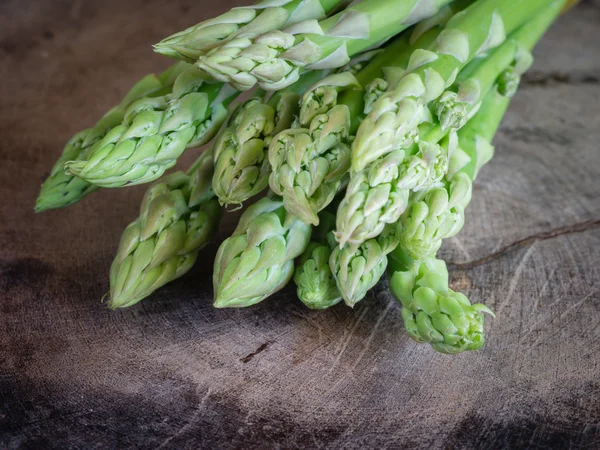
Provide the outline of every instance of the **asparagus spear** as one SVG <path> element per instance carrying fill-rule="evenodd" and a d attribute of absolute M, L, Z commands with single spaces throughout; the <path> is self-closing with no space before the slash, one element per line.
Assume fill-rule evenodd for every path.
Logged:
<path fill-rule="evenodd" d="M 410 191 L 423 191 L 440 182 L 448 169 L 448 159 L 457 145 L 454 129 L 445 127 L 434 118 L 431 123 L 424 123 L 419 126 L 419 141 L 411 146 L 388 152 L 379 148 L 372 148 L 372 154 L 377 156 L 364 169 L 351 173 L 351 179 L 338 211 L 336 237 L 342 246 L 346 243 L 358 244 L 378 235 L 388 223 L 395 223 L 407 208 Z M 466 105 L 469 114 L 473 114 L 477 109 L 485 93 L 495 84 L 498 77 L 510 67 L 511 77 L 517 76 L 528 68 L 531 60 L 528 50 L 547 28 L 560 9 L 560 2 L 555 2 L 548 11 L 528 23 L 486 57 L 474 61 L 459 75 L 454 88 L 458 93 L 457 97 Z M 511 84 L 503 83 L 508 90 Z"/>
<path fill-rule="evenodd" d="M 388 263 L 387 255 L 397 247 L 399 230 L 397 225 L 389 224 L 378 237 L 367 240 L 359 245 L 345 245 L 342 249 L 336 244 L 330 257 L 329 264 L 336 281 L 337 286 L 343 297 L 346 305 L 352 307 L 366 296 L 367 292 L 376 285 L 384 274 Z"/>
<path fill-rule="evenodd" d="M 350 132 L 352 114 L 358 114 L 359 110 L 350 111 L 349 105 L 337 104 L 332 108 L 324 107 L 326 112 L 320 114 L 307 103 L 305 94 L 300 113 L 299 124 L 308 123 L 310 128 L 294 127 L 277 134 L 271 142 L 269 149 L 269 159 L 272 170 L 269 181 L 272 191 L 282 196 L 286 209 L 307 223 L 317 225 L 319 221 L 318 212 L 325 208 L 333 199 L 344 183 L 350 161 L 350 147 L 346 141 Z M 336 88 L 355 85 L 355 78 L 348 73 L 344 73 L 327 78 L 323 81 L 327 83 L 334 79 L 341 81 Z"/>
<path fill-rule="evenodd" d="M 428 251 L 419 251 L 423 248 L 430 248 L 432 253 L 440 245 L 435 240 L 443 234 L 443 229 L 437 229 L 437 224 L 445 222 L 433 220 L 410 228 L 395 251 L 390 254 L 391 281 L 390 286 L 392 293 L 403 305 L 402 314 L 406 329 L 410 336 L 419 342 L 429 342 L 438 352 L 455 353 L 480 348 L 484 342 L 482 311 L 494 314 L 482 304 L 472 305 L 466 297 L 448 288 L 448 277 L 445 263 L 428 255 L 421 261 L 414 260 L 413 256 L 424 256 Z M 450 180 L 461 177 L 470 181 L 476 177 L 481 167 L 490 159 L 493 152 L 491 142 L 505 112 L 515 83 L 506 83 L 507 78 L 512 79 L 519 71 L 519 61 L 514 67 L 509 68 L 509 74 L 499 77 L 498 86 L 487 94 L 479 110 L 458 133 L 460 146 L 451 161 Z M 561 10 L 554 4 L 510 37 L 524 49 L 531 49 Z M 451 210 L 446 209 L 444 214 L 454 214 Z"/>
<path fill-rule="evenodd" d="M 342 295 L 338 289 L 335 278 L 329 266 L 329 261 L 332 251 L 332 231 L 335 225 L 335 215 L 326 210 L 320 214 L 320 223 L 313 234 L 311 242 L 300 258 L 294 274 L 294 281 L 297 287 L 298 298 L 310 309 L 326 309 L 342 301 Z"/>
<path fill-rule="evenodd" d="M 191 67 L 179 74 L 170 93 L 160 97 L 145 97 L 135 102 L 126 110 L 122 123 L 112 129 L 87 152 L 83 158 L 69 161 L 65 164 L 66 172 L 101 187 L 118 187 L 146 183 L 156 180 L 168 169 L 174 166 L 179 156 L 189 147 L 197 147 L 211 140 L 226 117 L 228 104 L 239 94 L 229 86 L 214 82 L 195 67 Z"/>
<path fill-rule="evenodd" d="M 318 213 L 330 204 L 335 196 L 347 182 L 350 159 L 350 145 L 362 115 L 364 103 L 362 86 L 383 73 L 384 68 L 389 69 L 402 61 L 402 51 L 408 44 L 408 38 L 404 37 L 396 40 L 380 53 L 355 76 L 349 70 L 324 78 L 306 91 L 302 98 L 298 120 L 291 129 L 282 131 L 270 142 L 269 157 L 272 169 L 270 180 L 271 189 L 283 198 L 286 208 L 305 222 L 317 225 L 319 220 Z"/>
<path fill-rule="evenodd" d="M 182 172 L 173 173 L 147 191 L 142 204 L 139 218 L 130 224 L 123 233 L 117 254 L 110 270 L 110 294 L 109 307 L 113 309 L 131 306 L 148 296 L 158 288 L 188 272 L 195 262 L 200 249 L 204 247 L 216 232 L 222 211 L 212 191 L 211 182 L 213 167 L 212 149 L 202 154 L 186 174 Z"/>
<path fill-rule="evenodd" d="M 128 93 L 119 105 L 110 110 L 94 127 L 78 133 L 68 142 L 61 156 L 54 165 L 49 176 L 42 185 L 35 207 L 36 212 L 65 207 L 77 202 L 98 189 L 98 187 L 72 175 L 67 175 L 64 170 L 64 166 L 67 161 L 83 158 L 88 153 L 91 146 L 106 135 L 108 131 L 119 124 L 123 119 L 126 109 L 133 103 L 143 97 L 159 96 L 170 90 L 177 76 L 184 70 L 190 66 L 183 63 L 176 63 L 159 76 L 149 75 L 140 80 Z"/>
<path fill-rule="evenodd" d="M 271 168 L 268 158 L 268 146 L 275 135 L 281 131 L 290 127 L 299 110 L 299 94 L 323 75 L 323 71 L 314 71 L 303 76 L 298 82 L 284 90 L 276 93 L 267 100 L 267 92 L 260 90 L 250 99 L 233 111 L 222 131 L 218 135 L 215 146 L 215 173 L 213 179 L 213 187 L 222 205 L 241 204 L 267 187 Z"/>
<path fill-rule="evenodd" d="M 324 19 L 330 11 L 345 2 L 341 0 L 263 0 L 252 6 L 246 6 L 233 8 L 229 11 L 214 18 L 202 22 L 166 38 L 154 46 L 154 50 L 158 53 L 174 58 L 189 62 L 194 62 L 203 54 L 237 37 L 252 39 L 263 33 L 284 28 L 298 22 L 311 19 L 320 20 Z"/>
<path fill-rule="evenodd" d="M 333 234 L 335 226 L 335 215 L 326 210 L 320 213 L 321 220 L 313 236 L 313 240 L 300 259 L 300 263 L 296 269 L 294 280 L 298 287 L 298 297 L 309 307 L 315 309 L 323 309 L 338 303 L 342 298 L 348 306 L 352 307 L 366 296 L 367 292 L 379 281 L 385 272 L 388 262 L 387 256 L 398 244 L 398 227 L 390 224 L 381 235 L 358 246 L 345 246 L 342 250 L 338 247 Z"/>
<path fill-rule="evenodd" d="M 460 71 L 477 56 L 483 54 L 504 42 L 506 35 L 511 33 L 532 17 L 542 8 L 562 8 L 564 0 L 553 1 L 545 0 L 479 0 L 452 18 L 433 44 L 428 49 L 417 49 L 411 57 L 405 74 L 395 86 L 390 86 L 388 92 L 378 100 L 359 128 L 352 150 L 352 167 L 354 171 L 360 171 L 380 156 L 397 148 L 399 143 L 407 140 L 424 118 L 428 104 L 438 99 L 453 82 Z M 443 113 L 445 108 L 441 107 L 435 111 Z M 455 104 L 454 110 L 460 116 Z M 453 98 L 444 99 L 453 102 Z"/>
<path fill-rule="evenodd" d="M 493 315 L 492 311 L 483 304 L 471 304 L 465 296 L 448 288 L 448 272 L 444 261 L 433 258 L 428 258 L 420 262 L 416 261 L 390 262 L 393 269 L 390 284 L 391 293 L 402 303 L 402 316 L 405 328 L 410 337 L 420 343 L 430 343 L 436 351 L 450 354 L 479 349 L 484 343 L 484 323 L 483 312 Z"/>
<path fill-rule="evenodd" d="M 402 317 L 408 334 L 418 342 L 431 343 L 435 350 L 445 353 L 456 353 L 480 348 L 484 342 L 483 319 L 481 312 L 493 313 L 483 305 L 472 305 L 464 295 L 453 291 L 448 287 L 448 275 L 445 263 L 433 256 L 442 240 L 428 239 L 437 237 L 436 226 L 452 219 L 447 218 L 437 222 L 433 220 L 423 221 L 418 225 L 406 225 L 407 218 L 403 220 L 403 226 L 400 236 L 400 244 L 389 256 L 390 274 L 390 291 L 403 306 Z M 458 133 L 460 146 L 453 155 L 451 164 L 457 171 L 450 179 L 459 176 L 468 180 L 474 179 L 482 165 L 489 161 L 493 153 L 491 142 L 509 103 L 509 97 L 501 94 L 494 88 L 486 96 L 479 111 Z M 446 209 L 447 216 L 456 212 Z M 427 205 L 433 210 L 436 205 Z"/>
<path fill-rule="evenodd" d="M 487 93 L 476 115 L 463 129 L 459 130 L 459 147 L 452 155 L 448 174 L 441 186 L 437 186 L 430 190 L 414 194 L 410 208 L 400 217 L 403 226 L 400 238 L 402 250 L 415 259 L 421 259 L 434 255 L 441 245 L 443 239 L 456 235 L 464 225 L 464 211 L 471 198 L 471 185 L 482 166 L 490 160 L 493 154 L 493 148 L 490 143 L 508 105 L 510 97 L 515 94 L 521 74 L 531 65 L 533 59 L 530 51 L 561 9 L 556 7 L 547 10 L 512 34 L 506 42 L 493 53 L 497 61 L 503 53 L 506 61 L 513 55 L 514 61 L 496 80 L 496 86 Z M 485 133 L 479 132 L 482 128 Z"/>
<path fill-rule="evenodd" d="M 240 90 L 247 90 L 258 84 L 265 90 L 278 90 L 296 81 L 301 71 L 342 67 L 349 61 L 351 56 L 364 51 L 374 45 L 386 40 L 422 19 L 435 14 L 440 7 L 447 4 L 450 0 L 407 0 L 400 2 L 396 0 L 364 0 L 350 6 L 343 11 L 320 22 L 309 20 L 295 24 L 283 30 L 274 30 L 256 37 L 240 37 L 232 40 L 200 57 L 198 65 L 219 80 L 230 83 Z"/>
<path fill-rule="evenodd" d="M 294 268 L 293 260 L 304 252 L 309 243 L 312 228 L 285 210 L 282 200 L 266 197 L 251 205 L 242 215 L 237 227 L 232 236 L 225 240 L 220 246 L 215 259 L 213 281 L 215 296 L 214 306 L 218 308 L 251 306 L 265 299 L 285 286 L 293 276 Z"/>

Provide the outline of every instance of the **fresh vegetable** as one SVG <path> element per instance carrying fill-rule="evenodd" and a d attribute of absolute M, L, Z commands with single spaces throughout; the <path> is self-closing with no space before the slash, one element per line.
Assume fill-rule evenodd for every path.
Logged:
<path fill-rule="evenodd" d="M 160 96 L 171 89 L 178 75 L 192 66 L 184 63 L 176 63 L 159 76 L 149 75 L 140 80 L 129 92 L 118 106 L 112 109 L 92 128 L 78 133 L 68 142 L 61 156 L 54 165 L 49 176 L 44 182 L 35 206 L 36 212 L 65 207 L 77 202 L 98 189 L 98 187 L 80 178 L 65 173 L 64 168 L 66 162 L 78 159 L 84 159 L 91 150 L 92 146 L 107 135 L 109 131 L 120 124 L 128 107 L 140 99 L 146 97 Z"/>
<path fill-rule="evenodd" d="M 363 0 L 353 3 L 341 12 L 319 22 L 315 20 L 306 20 L 281 30 L 277 29 L 266 32 L 256 37 L 240 37 L 232 40 L 200 57 L 197 64 L 218 80 L 230 83 L 240 90 L 247 90 L 257 85 L 267 90 L 277 90 L 296 82 L 302 71 L 328 69 L 342 67 L 350 61 L 351 57 L 385 41 L 418 21 L 436 13 L 440 6 L 447 4 L 450 0 L 435 0 L 431 1 L 415 0 Z"/>
<path fill-rule="evenodd" d="M 126 228 L 121 239 L 118 251 L 110 271 L 110 298 L 108 304 L 111 309 L 131 306 L 149 295 L 163 285 L 187 273 L 195 263 L 198 253 L 216 233 L 222 213 L 221 209 L 211 187 L 213 168 L 213 156 L 211 150 L 202 154 L 187 173 L 177 172 L 165 177 L 163 181 L 149 188 L 142 202 L 139 217 Z"/>
<path fill-rule="evenodd" d="M 196 68 L 190 67 L 177 76 L 171 92 L 159 97 L 145 97 L 131 104 L 125 112 L 122 123 L 107 132 L 82 158 L 65 163 L 66 172 L 101 187 L 118 187 L 146 183 L 156 180 L 168 169 L 174 166 L 186 148 L 197 147 L 210 141 L 226 118 L 228 105 L 239 93 L 223 83 L 216 83 Z"/>
<path fill-rule="evenodd" d="M 228 307 L 246 307 L 257 303 L 283 288 L 292 278 L 294 270 L 294 259 L 304 252 L 310 241 L 311 227 L 286 211 L 282 201 L 276 198 L 263 198 L 248 208 L 242 215 L 234 233 L 221 244 L 215 259 L 213 281 L 215 297 L 214 305 L 219 308 Z"/>
<path fill-rule="evenodd" d="M 330 268 L 329 263 L 333 245 L 333 237 L 332 232 L 335 225 L 335 215 L 326 210 L 320 214 L 321 218 L 319 226 L 314 231 L 311 242 L 299 259 L 294 275 L 294 281 L 297 287 L 298 298 L 310 309 L 326 309 L 342 301 L 342 295 L 338 289 L 335 278 Z"/>
<path fill-rule="evenodd" d="M 345 2 L 341 0 L 263 0 L 252 6 L 237 7 L 219 16 L 200 23 L 166 38 L 154 46 L 154 50 L 158 53 L 174 58 L 189 62 L 194 62 L 207 52 L 228 42 L 237 37 L 251 39 L 268 32 L 288 27 L 298 22 L 312 19 L 317 20 L 323 19 L 335 8 Z"/>
<path fill-rule="evenodd" d="M 391 292 L 398 301 L 408 336 L 442 353 L 456 353 L 481 348 L 484 343 L 484 313 L 492 313 L 488 308 L 451 289 L 446 263 L 435 256 L 445 240 L 462 230 L 475 178 L 494 153 L 492 141 L 523 74 L 532 64 L 531 49 L 568 4 L 566 0 L 264 0 L 253 6 L 238 7 L 156 43 L 155 52 L 181 60 L 162 75 L 144 77 L 118 106 L 109 111 L 96 125 L 73 136 L 41 188 L 36 212 L 73 204 L 100 187 L 122 187 L 160 180 L 148 189 L 137 218 L 126 228 L 110 272 L 109 308 L 130 307 L 191 269 L 201 249 L 215 236 L 224 209 L 246 206 L 232 235 L 220 245 L 213 265 L 214 307 L 247 307 L 263 301 L 294 280 L 299 298 L 310 309 L 324 310 L 341 302 L 353 308 L 388 271 Z M 163 177 L 186 150 L 215 140 L 186 173 L 179 171 Z M 239 104 L 234 103 L 242 92 L 259 86 Z M 247 206 L 269 186 L 267 196 Z"/>

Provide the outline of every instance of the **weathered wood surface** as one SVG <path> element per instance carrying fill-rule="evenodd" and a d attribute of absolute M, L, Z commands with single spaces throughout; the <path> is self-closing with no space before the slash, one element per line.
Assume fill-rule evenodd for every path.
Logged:
<path fill-rule="evenodd" d="M 487 321 L 487 345 L 482 351 L 447 357 L 409 340 L 403 331 L 398 308 L 382 283 L 354 311 L 340 306 L 326 312 L 310 312 L 297 302 L 291 289 L 263 304 L 246 310 L 214 310 L 211 306 L 211 248 L 193 272 L 132 309 L 111 312 L 99 301 L 107 289 L 107 271 L 122 229 L 135 215 L 144 188 L 104 191 L 69 209 L 37 215 L 31 211 L 39 185 L 69 136 L 92 123 L 142 75 L 165 67 L 169 63 L 151 53 L 149 43 L 232 5 L 232 1 L 150 1 L 6 0 L 0 4 L 0 193 L 0 448 L 525 448 L 600 448 L 600 147 L 600 2 L 588 0 L 559 21 L 538 47 L 536 64 L 513 103 L 497 140 L 497 156 L 477 180 L 465 230 L 441 252 L 453 266 L 453 286 L 496 310 L 497 319 Z"/>

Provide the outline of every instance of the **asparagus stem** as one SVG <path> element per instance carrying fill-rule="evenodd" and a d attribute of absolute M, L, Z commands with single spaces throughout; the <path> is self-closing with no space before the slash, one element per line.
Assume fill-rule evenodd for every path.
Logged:
<path fill-rule="evenodd" d="M 257 90 L 254 97 L 244 103 L 231 113 L 224 128 L 217 138 L 215 148 L 215 173 L 213 179 L 213 187 L 222 205 L 239 205 L 267 187 L 271 168 L 268 158 L 268 147 L 274 135 L 291 126 L 293 121 L 299 110 L 299 94 L 324 74 L 321 70 L 305 74 L 299 81 L 282 91 L 276 93 L 267 101 L 267 93 L 261 90 Z"/>
<path fill-rule="evenodd" d="M 286 211 L 281 200 L 274 198 L 263 198 L 248 208 L 243 214 L 233 235 L 224 241 L 219 248 L 215 261 L 213 279 L 215 298 L 214 306 L 218 308 L 231 307 L 246 307 L 257 303 L 283 288 L 293 276 L 294 268 L 293 260 L 304 252 L 310 241 L 311 227 L 307 225 Z"/>
<path fill-rule="evenodd" d="M 438 187 L 425 195 L 423 202 L 415 202 L 410 214 L 402 219 L 403 225 L 399 246 L 389 257 L 391 273 L 390 289 L 403 306 L 402 315 L 407 332 L 416 341 L 430 343 L 435 350 L 445 353 L 456 353 L 480 348 L 484 342 L 482 311 L 494 315 L 488 308 L 480 304 L 472 305 L 466 297 L 449 289 L 447 270 L 443 261 L 437 260 L 432 256 L 439 247 L 442 239 L 458 232 L 464 219 L 464 209 L 470 198 L 470 184 L 481 168 L 493 155 L 491 141 L 507 108 L 513 89 L 505 90 L 506 77 L 501 74 L 498 78 L 500 85 L 487 93 L 479 109 L 463 128 L 458 131 L 459 147 L 452 156 L 444 196 Z M 555 2 L 510 37 L 523 50 L 530 50 L 561 10 L 563 2 Z M 512 66 L 506 69 L 512 76 L 520 74 L 531 60 L 522 53 L 517 52 L 518 56 Z M 504 49 L 500 48 L 493 53 L 501 55 Z"/>
<path fill-rule="evenodd" d="M 100 187 L 118 187 L 146 183 L 156 180 L 168 169 L 175 165 L 180 155 L 189 147 L 197 147 L 211 140 L 226 117 L 228 104 L 240 94 L 227 85 L 215 83 L 193 66 L 178 75 L 170 93 L 160 97 L 145 97 L 135 102 L 126 110 L 121 124 L 113 128 L 80 159 L 69 161 L 64 165 L 67 172 Z"/>
<path fill-rule="evenodd" d="M 122 121 L 128 107 L 139 99 L 146 97 L 156 97 L 162 95 L 171 90 L 177 76 L 191 66 L 183 63 L 176 63 L 159 76 L 148 75 L 141 79 L 126 95 L 119 105 L 110 110 L 94 127 L 76 134 L 67 144 L 61 156 L 56 162 L 51 170 L 49 177 L 44 181 L 35 206 L 36 212 L 65 207 L 78 202 L 99 188 L 84 180 L 65 173 L 64 166 L 67 161 L 85 158 L 93 144 L 105 137 L 108 132 Z"/>
<path fill-rule="evenodd" d="M 401 263 L 396 265 L 396 269 L 390 279 L 390 288 L 393 295 L 402 303 L 402 316 L 407 334 L 417 342 L 428 343 L 438 352 L 452 354 L 481 348 L 484 343 L 484 323 L 483 312 L 494 315 L 484 304 L 471 304 L 464 295 L 448 288 L 448 272 L 444 261 L 433 258 L 429 258 L 421 262 L 415 262 L 403 267 Z"/>
<path fill-rule="evenodd" d="M 173 173 L 147 191 L 142 204 L 139 217 L 127 227 L 122 236 L 118 251 L 110 270 L 110 299 L 108 304 L 111 309 L 129 307 L 152 294 L 155 290 L 188 272 L 196 261 L 198 253 L 215 234 L 222 212 L 211 188 L 211 181 L 213 169 L 213 160 L 212 149 L 202 154 L 187 173 L 179 172 Z"/>
<path fill-rule="evenodd" d="M 346 305 L 353 307 L 366 296 L 367 292 L 377 284 L 384 274 L 388 263 L 387 255 L 397 247 L 399 231 L 397 224 L 389 224 L 377 238 L 369 239 L 359 245 L 346 245 L 341 248 L 335 245 L 329 261 L 330 267 L 335 277 L 337 286 L 343 297 Z"/>
<path fill-rule="evenodd" d="M 408 0 L 400 2 L 396 0 L 365 0 L 350 6 L 343 11 L 323 21 L 308 20 L 282 30 L 275 30 L 256 37 L 240 37 L 232 40 L 200 57 L 197 64 L 220 81 L 228 82 L 241 90 L 247 90 L 258 84 L 266 90 L 275 90 L 280 89 L 296 81 L 302 71 L 342 67 L 350 61 L 351 56 L 366 50 L 372 46 L 393 36 L 419 20 L 436 13 L 440 6 L 447 4 L 450 0 Z"/>
<path fill-rule="evenodd" d="M 297 286 L 297 296 L 309 309 L 325 309 L 339 303 L 342 299 L 342 295 L 337 287 L 335 278 L 329 266 L 329 260 L 332 252 L 331 233 L 335 225 L 335 215 L 325 209 L 320 215 L 320 225 L 313 231 L 311 242 L 299 259 L 294 274 L 294 281 Z"/>
<path fill-rule="evenodd" d="M 544 7 L 552 8 L 558 3 L 561 8 L 565 1 L 553 2 L 546 0 L 479 0 L 452 18 L 433 44 L 427 49 L 418 49 L 412 54 L 405 75 L 378 100 L 359 128 L 352 150 L 352 167 L 354 171 L 362 170 L 380 155 L 394 150 L 400 142 L 406 142 L 416 128 L 426 117 L 427 105 L 441 96 L 447 88 L 451 86 L 459 72 L 473 59 L 504 42 L 506 35 L 511 33 Z M 378 149 L 377 153 L 372 152 L 373 147 Z"/>
<path fill-rule="evenodd" d="M 343 2 L 342 0 L 285 0 L 275 1 L 263 0 L 252 6 L 238 7 L 212 19 L 206 20 L 187 29 L 169 36 L 153 46 L 155 51 L 163 55 L 188 62 L 194 62 L 203 54 L 239 36 L 254 38 L 261 34 L 289 26 L 301 21 L 312 19 L 320 20 Z"/>

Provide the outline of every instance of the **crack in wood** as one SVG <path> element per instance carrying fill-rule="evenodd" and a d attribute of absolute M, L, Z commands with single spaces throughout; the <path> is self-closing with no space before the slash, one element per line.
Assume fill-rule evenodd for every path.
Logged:
<path fill-rule="evenodd" d="M 495 252 L 488 255 L 466 263 L 449 263 L 448 268 L 452 270 L 468 270 L 488 263 L 498 259 L 511 252 L 519 248 L 524 247 L 536 241 L 540 241 L 552 239 L 561 236 L 583 232 L 600 227 L 600 219 L 590 220 L 558 228 L 545 232 L 535 234 L 519 240 L 508 245 Z"/>
<path fill-rule="evenodd" d="M 560 84 L 575 85 L 589 84 L 596 85 L 600 84 L 600 78 L 597 74 L 600 70 L 594 70 L 592 71 L 567 73 L 561 72 L 538 72 L 534 71 L 526 73 L 522 78 L 521 83 L 521 87 L 531 87 L 544 86 Z"/>
<path fill-rule="evenodd" d="M 249 362 L 257 355 L 266 350 L 269 345 L 269 341 L 261 345 L 253 352 L 240 359 L 241 362 L 245 364 Z"/>

